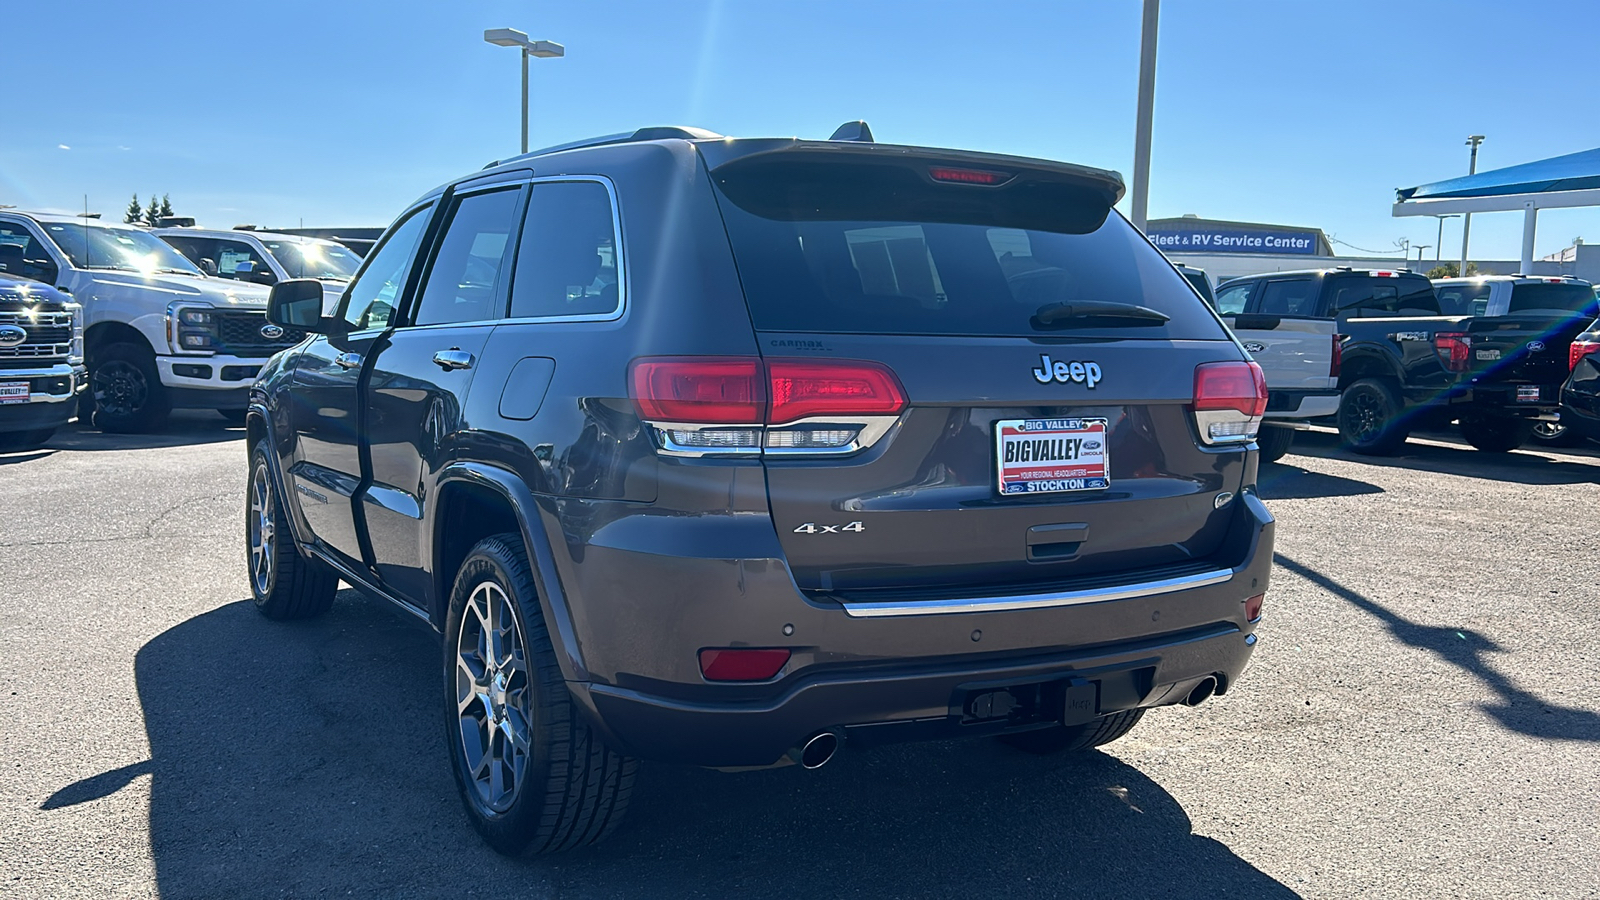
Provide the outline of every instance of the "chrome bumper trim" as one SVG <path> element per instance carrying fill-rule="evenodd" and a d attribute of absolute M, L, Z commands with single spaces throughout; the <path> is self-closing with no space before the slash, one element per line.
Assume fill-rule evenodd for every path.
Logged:
<path fill-rule="evenodd" d="M 1222 583 L 1232 578 L 1235 573 L 1230 569 L 1218 569 L 1183 576 L 1105 588 L 983 598 L 913 601 L 860 602 L 842 604 L 848 615 L 860 618 L 873 617 L 975 613 L 1039 609 L 1088 604 L 1164 594 Z"/>

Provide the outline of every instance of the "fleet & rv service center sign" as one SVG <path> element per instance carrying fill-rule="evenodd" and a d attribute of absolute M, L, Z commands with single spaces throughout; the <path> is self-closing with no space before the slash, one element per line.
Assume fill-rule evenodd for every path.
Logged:
<path fill-rule="evenodd" d="M 1203 227 L 1191 228 L 1152 227 L 1147 236 L 1152 243 L 1163 251 L 1201 253 L 1205 252 L 1315 255 L 1317 251 L 1317 239 L 1314 232 L 1240 230 Z"/>

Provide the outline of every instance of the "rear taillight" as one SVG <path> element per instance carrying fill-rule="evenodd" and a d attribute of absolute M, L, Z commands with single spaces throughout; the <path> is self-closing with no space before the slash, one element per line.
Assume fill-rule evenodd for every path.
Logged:
<path fill-rule="evenodd" d="M 1254 440 L 1267 404 L 1267 388 L 1261 368 L 1255 362 L 1233 361 L 1203 364 L 1196 367 L 1193 408 L 1200 437 L 1205 444 L 1245 443 Z"/>
<path fill-rule="evenodd" d="M 710 681 L 766 681 L 774 677 L 789 660 L 792 652 L 788 649 L 760 649 L 731 648 L 727 649 L 704 649 L 699 652 L 699 663 L 703 676 Z"/>
<path fill-rule="evenodd" d="M 1332 346 L 1328 376 L 1336 379 L 1341 375 L 1342 365 L 1342 344 L 1349 335 L 1335 334 L 1332 337 Z"/>
<path fill-rule="evenodd" d="M 1575 368 L 1579 361 L 1589 354 L 1600 352 L 1600 337 L 1590 340 L 1576 340 L 1569 347 L 1569 371 Z"/>
<path fill-rule="evenodd" d="M 882 436 L 907 404 L 904 392 L 892 371 L 879 363 L 853 360 L 763 359 L 740 357 L 657 357 L 634 360 L 630 372 L 630 390 L 639 415 L 653 428 L 661 453 L 682 456 L 731 455 L 836 455 L 861 450 Z"/>
<path fill-rule="evenodd" d="M 1470 366 L 1471 337 L 1464 333 L 1441 332 L 1434 335 L 1434 349 L 1444 367 L 1450 372 L 1465 372 Z"/>

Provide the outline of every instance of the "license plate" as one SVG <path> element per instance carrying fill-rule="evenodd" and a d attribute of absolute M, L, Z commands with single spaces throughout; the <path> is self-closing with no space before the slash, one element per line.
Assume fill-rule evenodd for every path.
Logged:
<path fill-rule="evenodd" d="M 1541 391 L 1539 386 L 1535 385 L 1531 386 L 1517 386 L 1517 402 L 1539 402 L 1541 398 Z"/>
<path fill-rule="evenodd" d="M 1110 485 L 1106 419 L 1005 419 L 995 423 L 997 482 L 999 493 L 1007 495 L 1065 492 L 1104 489 Z"/>
<path fill-rule="evenodd" d="M 18 382 L 0 382 L 0 404 L 10 404 L 25 403 L 29 401 L 30 389 L 29 382 L 22 381 Z"/>

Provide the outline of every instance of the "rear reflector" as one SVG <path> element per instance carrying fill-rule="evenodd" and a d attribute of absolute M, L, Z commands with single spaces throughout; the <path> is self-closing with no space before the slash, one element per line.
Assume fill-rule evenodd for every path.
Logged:
<path fill-rule="evenodd" d="M 1253 622 L 1260 618 L 1264 599 L 1264 594 L 1260 594 L 1247 598 L 1244 602 L 1244 608 L 1246 620 Z"/>
<path fill-rule="evenodd" d="M 931 167 L 928 172 L 933 181 L 982 185 L 998 185 L 1010 180 L 1012 176 L 1006 173 L 982 170 L 947 167 Z"/>
<path fill-rule="evenodd" d="M 1464 333 L 1441 332 L 1434 335 L 1434 347 L 1441 363 L 1449 372 L 1466 372 L 1470 366 L 1471 352 L 1471 337 Z"/>
<path fill-rule="evenodd" d="M 772 359 L 767 365 L 771 402 L 767 423 L 779 424 L 816 416 L 897 415 L 905 405 L 905 397 L 897 379 L 888 368 L 876 363 L 860 361 L 816 361 L 796 359 Z"/>
<path fill-rule="evenodd" d="M 788 649 L 704 649 L 699 652 L 699 663 L 703 676 L 710 681 L 765 681 L 774 677 L 789 660 L 792 652 Z"/>
<path fill-rule="evenodd" d="M 1595 340 L 1576 340 L 1569 346 L 1569 371 L 1575 368 L 1579 361 L 1589 354 L 1600 352 L 1600 339 Z"/>

